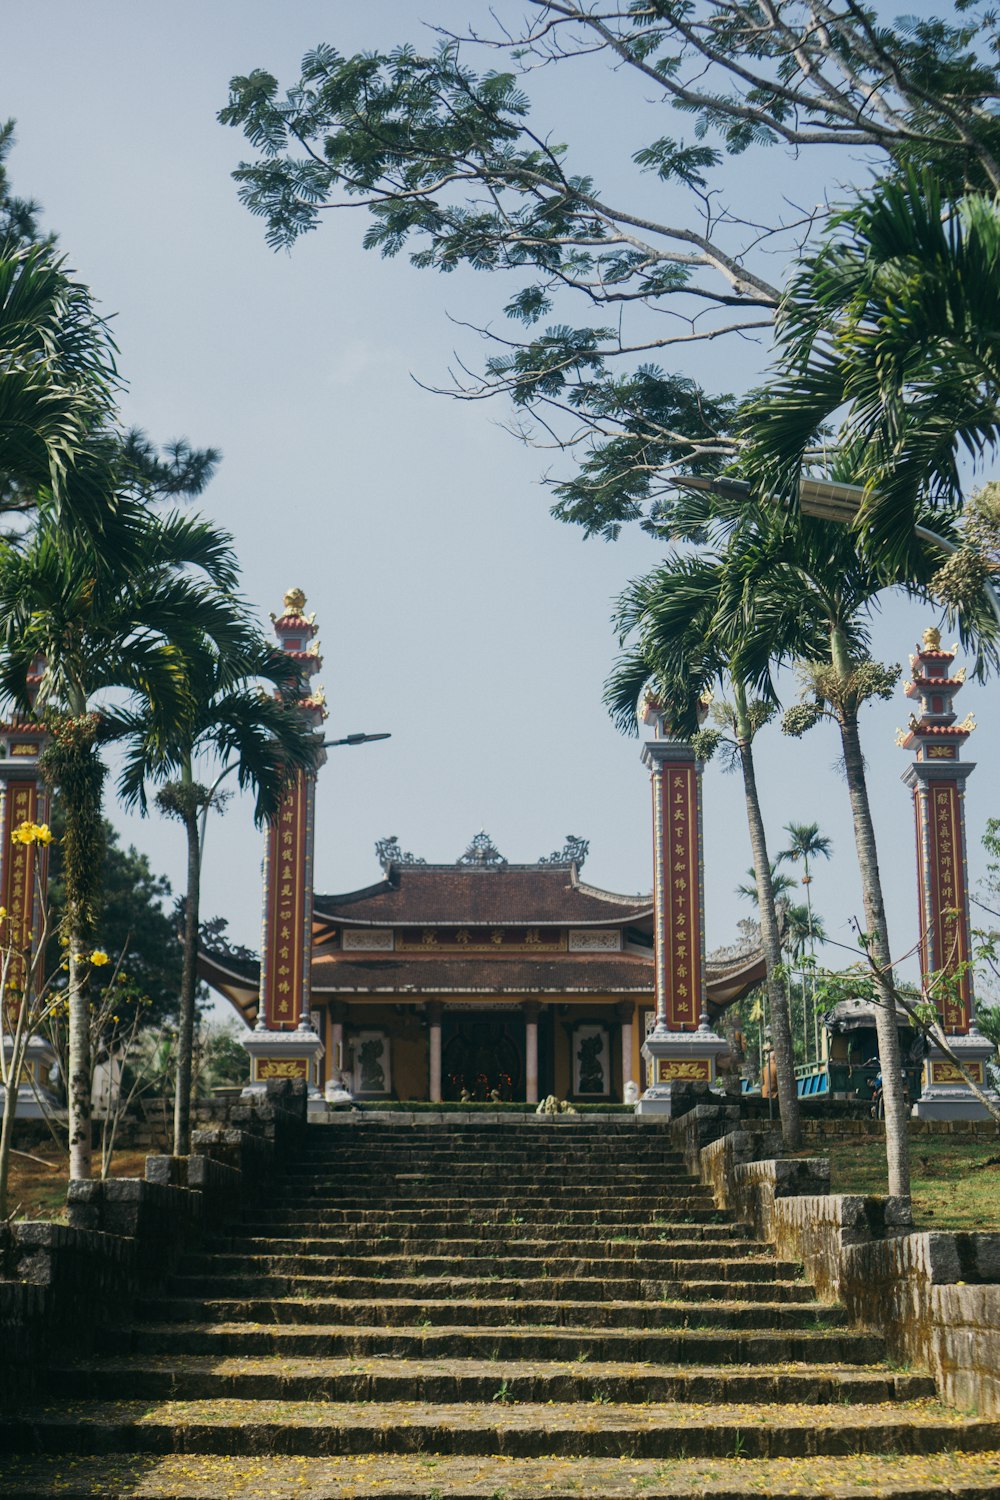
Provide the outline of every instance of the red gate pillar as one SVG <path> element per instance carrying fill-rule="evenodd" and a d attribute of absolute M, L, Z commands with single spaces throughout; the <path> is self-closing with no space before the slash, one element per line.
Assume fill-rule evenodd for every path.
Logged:
<path fill-rule="evenodd" d="M 961 748 L 976 725 L 971 715 L 958 724 L 953 702 L 964 682 L 965 670 L 950 671 L 956 651 L 942 649 L 938 629 L 924 630 L 922 645 L 910 659 L 912 678 L 904 687 L 907 697 L 919 701 L 919 716 L 912 713 L 907 731 L 900 731 L 898 742 L 916 755 L 902 777 L 913 793 L 917 838 L 921 965 L 925 998 L 935 977 L 946 976 L 951 980 L 943 999 L 938 996 L 939 1012 L 948 1045 L 981 1088 L 987 1083 L 985 1068 L 995 1048 L 976 1028 L 972 973 L 966 966 L 971 955 L 971 940 L 964 807 L 965 784 L 976 764 L 961 760 Z M 932 1048 L 925 1061 L 922 1092 L 913 1112 L 920 1118 L 987 1118 L 988 1112 L 972 1093 L 959 1070 L 938 1048 Z"/>
<path fill-rule="evenodd" d="M 705 979 L 704 875 L 701 799 L 702 766 L 691 744 L 673 736 L 658 703 L 647 696 L 640 710 L 641 721 L 653 731 L 642 750 L 643 763 L 650 769 L 653 805 L 654 892 L 654 959 L 656 994 L 656 1024 L 644 1041 L 642 1052 L 647 1064 L 647 1086 L 636 1107 L 638 1113 L 671 1114 L 673 1085 L 697 1083 L 709 1086 L 715 1082 L 718 1061 L 729 1054 L 729 1046 L 709 1025 Z"/>
<path fill-rule="evenodd" d="M 15 843 L 14 834 L 23 823 L 49 824 L 51 795 L 40 774 L 40 758 L 48 738 L 41 724 L 30 719 L 16 719 L 0 724 L 0 904 L 5 914 L 1 936 L 3 947 L 34 955 L 38 935 L 43 931 L 43 909 L 47 896 L 48 848 L 44 843 Z M 55 1049 L 45 1036 L 36 1035 L 28 1042 L 27 1074 L 18 1091 L 17 1118 L 43 1118 L 46 1112 L 62 1106 L 52 1075 L 56 1059 Z M 0 1008 L 0 1029 L 7 1058 L 14 1045 L 8 1022 L 30 977 L 22 960 L 14 958 L 8 970 L 7 985 Z M 38 663 L 29 683 L 36 682 L 42 666 Z"/>
<path fill-rule="evenodd" d="M 279 812 L 267 829 L 263 868 L 264 902 L 259 1006 L 254 1032 L 242 1040 L 252 1059 L 250 1092 L 260 1091 L 271 1080 L 304 1079 L 312 1097 L 319 1102 L 319 1065 L 325 1049 L 310 1016 L 310 996 L 316 772 L 326 757 L 318 743 L 316 771 L 299 772 L 285 794 Z M 305 595 L 296 588 L 285 595 L 283 613 L 271 619 L 281 648 L 294 658 L 303 673 L 300 711 L 318 732 L 326 714 L 323 692 L 312 692 L 307 682 L 323 663 L 314 640 L 317 628 L 313 617 L 304 615 Z"/>

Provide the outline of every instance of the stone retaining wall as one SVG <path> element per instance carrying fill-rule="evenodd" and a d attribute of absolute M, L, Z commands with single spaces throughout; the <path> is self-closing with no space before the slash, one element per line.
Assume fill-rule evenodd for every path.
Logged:
<path fill-rule="evenodd" d="M 1000 1414 L 1000 1233 L 913 1232 L 905 1205 L 892 1197 L 830 1194 L 828 1161 L 822 1158 L 780 1158 L 780 1135 L 734 1127 L 727 1106 L 703 1106 L 675 1123 L 674 1135 L 704 1182 L 712 1186 L 717 1202 L 751 1223 L 760 1238 L 772 1244 L 780 1257 L 800 1262 L 822 1301 L 843 1303 L 854 1323 L 883 1333 L 892 1359 L 928 1370 L 935 1377 L 942 1399 L 991 1417 Z"/>
<path fill-rule="evenodd" d="M 70 1224 L 16 1220 L 0 1228 L 0 1336 L 3 1340 L 3 1358 L 0 1362 L 0 1400 L 35 1389 L 49 1353 L 86 1352 L 104 1321 L 119 1321 L 133 1297 L 156 1286 L 182 1251 L 189 1248 L 244 1201 L 252 1201 L 265 1186 L 275 1164 L 296 1148 L 307 1125 L 305 1084 L 294 1081 L 269 1087 L 267 1098 L 229 1110 L 230 1127 L 194 1133 L 190 1158 L 148 1157 L 146 1179 L 108 1179 L 70 1182 L 67 1198 Z"/>

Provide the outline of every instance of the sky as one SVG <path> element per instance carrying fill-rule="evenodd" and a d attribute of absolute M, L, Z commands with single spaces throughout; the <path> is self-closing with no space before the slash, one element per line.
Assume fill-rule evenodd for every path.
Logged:
<path fill-rule="evenodd" d="M 591 841 L 584 879 L 629 894 L 652 887 L 650 797 L 637 742 L 617 732 L 601 703 L 602 683 L 617 653 L 610 617 L 619 590 L 659 561 L 660 547 L 636 530 L 608 545 L 551 518 L 543 476 L 559 458 L 521 445 L 503 427 L 510 413 L 497 403 L 460 403 L 422 387 L 442 383 L 456 352 L 474 362 L 483 348 L 453 321 L 496 322 L 504 297 L 486 275 L 437 276 L 363 250 L 364 211 L 333 216 L 286 255 L 267 249 L 261 224 L 240 205 L 229 173 L 249 149 L 216 119 L 231 76 L 263 66 L 291 85 L 303 52 L 323 40 L 345 52 L 432 40 L 420 21 L 457 26 L 486 7 L 453 0 L 210 0 L 137 5 L 128 0 L 7 0 L 0 54 L 0 116 L 16 118 L 18 142 L 9 165 L 15 191 L 39 200 L 69 259 L 112 315 L 127 387 L 123 415 L 161 441 L 180 436 L 222 449 L 224 461 L 198 506 L 235 535 L 246 595 L 264 623 L 289 587 L 302 586 L 320 627 L 331 739 L 359 731 L 392 733 L 386 742 L 330 752 L 317 797 L 317 890 L 342 893 L 380 878 L 373 843 L 387 834 L 430 861 L 454 861 L 482 828 L 511 862 L 535 861 L 575 834 Z M 821 727 L 799 742 L 771 730 L 758 741 L 758 774 L 772 850 L 782 848 L 784 823 L 817 821 L 834 842 L 834 858 L 816 870 L 812 896 L 832 938 L 848 945 L 861 902 L 846 793 L 833 728 Z M 677 122 L 595 62 L 534 77 L 540 118 L 604 179 L 652 204 L 664 187 L 629 170 L 634 148 Z M 862 723 L 894 951 L 911 949 L 917 922 L 913 816 L 894 733 L 910 711 L 902 692 L 870 709 Z M 704 780 L 708 944 L 731 943 L 749 907 L 734 893 L 751 861 L 740 779 L 711 765 Z M 233 940 L 259 946 L 261 836 L 240 799 L 208 827 L 202 912 L 227 918 Z M 967 794 L 972 876 L 984 868 L 979 842 L 987 817 L 1000 814 L 994 769 L 1000 722 L 996 685 L 967 685 L 959 702 L 980 724 L 966 752 L 981 763 Z M 765 373 L 766 345 L 719 345 L 664 361 L 725 390 Z M 110 802 L 113 823 L 181 888 L 185 856 L 177 824 L 125 816 Z M 875 655 L 904 663 L 932 612 L 892 597 L 875 626 Z M 737 163 L 730 186 L 747 201 L 775 202 L 796 170 L 775 152 Z"/>

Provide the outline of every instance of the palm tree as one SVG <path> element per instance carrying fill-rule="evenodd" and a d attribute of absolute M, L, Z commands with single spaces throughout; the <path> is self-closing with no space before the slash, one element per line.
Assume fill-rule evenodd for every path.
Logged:
<path fill-rule="evenodd" d="M 756 698 L 750 694 L 741 655 L 739 631 L 722 625 L 721 599 L 732 586 L 725 555 L 686 556 L 675 553 L 650 575 L 631 584 L 619 601 L 616 618 L 623 644 L 631 638 L 636 642 L 617 665 L 606 686 L 605 701 L 622 729 L 635 732 L 635 706 L 643 688 L 651 683 L 659 699 L 670 706 L 670 717 L 680 733 L 696 733 L 696 704 L 705 691 L 723 682 L 729 686 L 733 700 L 712 705 L 717 729 L 695 738 L 700 754 L 709 755 L 721 741 L 742 772 L 765 959 L 783 1138 L 790 1150 L 800 1145 L 801 1132 L 787 996 L 780 978 L 781 951 L 772 875 L 752 749 L 755 736 L 773 715 L 775 699 L 767 673 L 762 674 L 764 693 Z"/>
<path fill-rule="evenodd" d="M 790 822 L 784 826 L 789 838 L 789 847 L 778 854 L 778 862 L 786 860 L 796 864 L 800 859 L 803 864 L 802 884 L 805 888 L 807 921 L 808 944 L 811 957 L 815 960 L 815 938 L 811 898 L 812 877 L 810 873 L 809 861 L 818 857 L 829 859 L 832 855 L 832 840 L 821 834 L 817 823 L 803 824 Z M 814 1040 L 817 1059 L 819 1055 L 818 1021 L 815 1008 L 815 982 L 813 978 L 812 989 Z"/>
<path fill-rule="evenodd" d="M 771 887 L 775 900 L 779 900 L 795 888 L 796 883 L 794 879 L 777 870 L 777 861 L 770 863 L 771 881 Z M 756 881 L 756 871 L 751 867 L 747 872 L 747 881 L 736 886 L 736 893 L 759 907 L 759 893 Z"/>
<path fill-rule="evenodd" d="M 817 440 L 825 425 L 847 409 L 834 444 L 843 478 L 858 487 L 857 543 L 878 565 L 922 570 L 925 562 L 914 525 L 934 526 L 963 506 L 962 454 L 986 460 L 1000 443 L 1000 205 L 994 197 L 970 193 L 956 204 L 942 204 L 940 184 L 931 172 L 910 172 L 855 201 L 839 216 L 818 252 L 805 260 L 790 282 L 779 311 L 778 376 L 754 411 L 746 467 L 761 487 L 791 498 L 797 491 L 800 476 L 819 456 L 828 461 L 829 440 Z"/>
<path fill-rule="evenodd" d="M 187 664 L 207 636 L 223 651 L 236 646 L 228 597 L 238 575 L 229 537 L 202 520 L 174 513 L 158 519 L 146 510 L 132 520 L 144 561 L 125 565 L 115 550 L 68 539 L 61 527 L 42 521 L 22 539 L 0 550 L 0 695 L 22 712 L 32 709 L 27 680 L 40 661 L 44 665 L 34 710 L 45 718 L 51 738 L 42 760 L 45 776 L 61 795 L 66 820 L 62 850 L 68 954 L 70 1176 L 88 1177 L 91 1169 L 91 1066 L 87 995 L 90 953 L 98 919 L 102 844 L 101 809 L 105 774 L 99 746 L 128 730 L 127 712 L 121 723 L 97 696 L 108 689 L 121 691 L 128 705 L 148 705 L 162 740 L 193 713 L 193 698 Z"/>
<path fill-rule="evenodd" d="M 860 554 L 850 531 L 834 523 L 760 507 L 749 507 L 732 543 L 734 567 L 744 570 L 746 593 L 739 615 L 745 627 L 744 652 L 750 674 L 767 672 L 774 659 L 797 656 L 808 700 L 787 711 L 782 727 L 798 736 L 824 716 L 836 722 L 841 742 L 863 892 L 866 949 L 873 964 L 878 1001 L 876 1020 L 884 1089 L 889 1192 L 909 1199 L 909 1154 L 890 947 L 874 828 L 860 739 L 859 714 L 866 700 L 891 697 L 899 672 L 871 660 L 868 618 L 876 610 L 886 577 Z M 926 547 L 921 560 L 925 577 L 933 565 Z M 825 637 L 825 653 L 817 651 L 817 636 Z"/>
<path fill-rule="evenodd" d="M 218 807 L 222 800 L 194 777 L 195 761 L 214 755 L 235 770 L 240 787 L 255 793 L 255 820 L 259 826 L 277 813 L 283 791 L 294 772 L 316 767 L 317 737 L 293 699 L 301 678 L 292 657 L 267 643 L 252 625 L 243 607 L 234 604 L 233 636 L 243 635 L 240 647 L 221 653 L 208 637 L 191 664 L 192 711 L 164 736 L 149 704 L 131 720 L 128 755 L 118 785 L 125 804 L 147 810 L 146 782 L 162 783 L 156 799 L 161 811 L 183 823 L 187 840 L 187 886 L 184 901 L 184 959 L 180 994 L 174 1124 L 174 1155 L 186 1155 L 190 1149 L 190 1108 L 196 1000 L 202 846 L 200 822 L 214 801 Z M 277 696 L 262 692 L 262 682 L 277 690 Z"/>
<path fill-rule="evenodd" d="M 112 431 L 116 382 L 113 344 L 105 325 L 97 315 L 88 289 L 73 279 L 49 246 L 18 244 L 11 240 L 0 244 L 0 511 L 45 510 L 74 529 L 100 533 L 112 513 L 106 450 L 93 447 L 94 432 Z"/>

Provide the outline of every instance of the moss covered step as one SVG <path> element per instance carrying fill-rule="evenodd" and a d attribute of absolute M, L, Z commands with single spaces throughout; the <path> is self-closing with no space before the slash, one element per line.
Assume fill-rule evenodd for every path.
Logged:
<path fill-rule="evenodd" d="M 295 1236 L 253 1235 L 209 1244 L 204 1249 L 214 1256 L 318 1256 L 375 1257 L 379 1260 L 421 1257 L 452 1260 L 483 1256 L 492 1259 L 503 1256 L 540 1259 L 564 1256 L 570 1247 L 585 1260 L 667 1260 L 708 1254 L 728 1260 L 760 1255 L 760 1243 L 730 1235 L 663 1235 L 620 1235 L 526 1236 L 523 1224 L 491 1227 L 473 1239 L 461 1234 L 437 1239 L 370 1233 L 366 1236 L 350 1235 Z"/>
<path fill-rule="evenodd" d="M 297 1275 L 280 1276 L 259 1274 L 238 1276 L 172 1276 L 167 1286 L 181 1296 L 216 1300 L 257 1294 L 290 1297 L 339 1296 L 374 1301 L 381 1299 L 415 1298 L 519 1302 L 525 1299 L 583 1301 L 644 1301 L 697 1299 L 748 1300 L 765 1286 L 768 1300 L 813 1303 L 816 1297 L 811 1286 L 799 1280 L 790 1281 L 732 1278 L 717 1281 L 682 1279 L 612 1279 L 604 1277 L 556 1280 L 549 1277 L 530 1282 L 516 1278 L 478 1278 L 453 1275 L 445 1278 L 384 1279 Z"/>
<path fill-rule="evenodd" d="M 714 1281 L 724 1279 L 737 1263 L 741 1281 L 792 1280 L 802 1272 L 799 1264 L 760 1254 L 737 1257 L 706 1253 L 706 1246 L 691 1246 L 691 1254 L 675 1253 L 675 1246 L 643 1246 L 640 1254 L 619 1260 L 583 1255 L 491 1256 L 481 1253 L 462 1261 L 463 1279 L 516 1279 L 530 1282 L 545 1278 L 558 1283 L 597 1278 L 608 1285 L 608 1295 L 622 1295 L 612 1289 L 616 1284 L 658 1280 Z M 363 1256 L 308 1254 L 266 1254 L 243 1256 L 223 1254 L 186 1257 L 180 1268 L 180 1275 L 294 1275 L 365 1278 L 376 1275 L 389 1281 L 454 1275 L 455 1258 L 444 1256 Z"/>
<path fill-rule="evenodd" d="M 405 1327 L 392 1329 L 304 1325 L 209 1325 L 138 1325 L 117 1335 L 104 1346 L 142 1357 L 191 1356 L 245 1357 L 399 1359 L 425 1361 L 432 1359 L 513 1360 L 559 1363 L 608 1362 L 642 1367 L 653 1362 L 670 1366 L 745 1365 L 871 1365 L 885 1357 L 884 1340 L 877 1334 L 821 1329 L 753 1331 L 684 1329 L 666 1333 L 647 1330 L 600 1334 L 591 1329 L 563 1330 L 525 1326 L 499 1330 L 456 1325 L 435 1329 Z M 925 1382 L 920 1394 L 934 1393 Z"/>
<path fill-rule="evenodd" d="M 890 1373 L 883 1368 L 813 1363 L 809 1368 L 792 1362 L 776 1369 L 773 1355 L 766 1370 L 745 1366 L 656 1367 L 591 1360 L 564 1362 L 459 1359 L 442 1353 L 429 1359 L 283 1356 L 278 1367 L 271 1357 L 168 1354 L 54 1365 L 48 1376 L 52 1396 L 85 1399 L 112 1399 L 125 1390 L 133 1400 L 275 1400 L 291 1402 L 561 1403 L 628 1404 L 655 1402 L 809 1404 L 905 1402 L 935 1396 L 934 1382 L 927 1376 Z"/>
<path fill-rule="evenodd" d="M 866 1454 L 995 1451 L 1000 1445 L 1000 1421 L 961 1416 L 931 1399 L 873 1404 L 788 1405 L 664 1403 L 630 1406 L 602 1403 L 521 1403 L 498 1398 L 489 1403 L 347 1402 L 284 1402 L 266 1399 L 169 1402 L 128 1401 L 59 1403 L 0 1415 L 0 1452 L 195 1454 L 287 1455 L 320 1456 L 425 1452 L 444 1455 L 675 1458 L 742 1456 L 748 1459 Z"/>
<path fill-rule="evenodd" d="M 717 1224 L 733 1222 L 732 1212 L 710 1205 L 701 1197 L 688 1205 L 675 1199 L 659 1202 L 651 1212 L 638 1214 L 629 1209 L 608 1205 L 579 1208 L 571 1201 L 561 1207 L 540 1209 L 534 1206 L 528 1194 L 523 1194 L 515 1206 L 464 1204 L 458 1207 L 430 1207 L 423 1203 L 417 1206 L 379 1208 L 376 1212 L 362 1205 L 304 1209 L 292 1207 L 277 1210 L 260 1206 L 248 1213 L 239 1222 L 265 1234 L 268 1226 L 280 1225 L 305 1229 L 313 1225 L 361 1224 L 410 1225 L 434 1224 L 443 1228 L 484 1223 L 503 1224 L 516 1214 L 525 1224 L 558 1224 L 566 1226 L 632 1226 L 639 1223 L 666 1229 L 676 1224 L 693 1223 Z"/>
<path fill-rule="evenodd" d="M 436 1223 L 395 1224 L 391 1229 L 377 1217 L 346 1224 L 326 1224 L 290 1237 L 275 1234 L 272 1226 L 249 1226 L 205 1239 L 205 1250 L 237 1254 L 252 1253 L 254 1245 L 284 1239 L 286 1244 L 334 1247 L 347 1244 L 359 1253 L 369 1247 L 380 1252 L 396 1245 L 405 1250 L 414 1245 L 435 1255 L 450 1250 L 460 1257 L 470 1245 L 509 1245 L 533 1241 L 539 1245 L 558 1245 L 567 1240 L 576 1245 L 638 1245 L 653 1241 L 663 1246 L 675 1238 L 683 1244 L 722 1245 L 738 1242 L 748 1254 L 760 1250 L 760 1242 L 749 1238 L 745 1224 L 651 1224 L 593 1224 L 587 1229 L 579 1224 L 526 1224 L 522 1214 L 513 1214 L 505 1220 L 480 1218 L 473 1224 L 453 1224 L 446 1234 Z"/>
<path fill-rule="evenodd" d="M 687 1297 L 679 1301 L 637 1302 L 619 1301 L 583 1302 L 561 1301 L 467 1301 L 400 1298 L 370 1302 L 321 1296 L 206 1300 L 199 1298 L 164 1297 L 144 1299 L 136 1304 L 137 1329 L 148 1323 L 166 1324 L 175 1322 L 274 1325 L 319 1323 L 354 1328 L 393 1328 L 408 1327 L 509 1328 L 524 1324 L 532 1328 L 561 1328 L 578 1331 L 582 1338 L 593 1341 L 595 1329 L 628 1330 L 627 1339 L 642 1339 L 648 1331 L 667 1328 L 769 1330 L 842 1328 L 846 1323 L 846 1312 L 840 1305 L 817 1305 L 809 1288 L 798 1302 L 764 1300 L 759 1290 L 754 1301 L 700 1301 Z M 117 1331 L 124 1339 L 130 1335 L 128 1325 Z"/>
<path fill-rule="evenodd" d="M 561 1245 L 562 1254 L 492 1255 L 483 1250 L 462 1258 L 462 1271 L 465 1277 L 514 1277 L 533 1282 L 544 1276 L 560 1282 L 585 1277 L 608 1277 L 614 1280 L 719 1281 L 737 1264 L 741 1281 L 793 1281 L 800 1273 L 798 1263 L 767 1256 L 728 1256 L 724 1254 L 706 1254 L 705 1245 L 689 1245 L 676 1254 L 674 1245 L 643 1245 L 641 1253 L 618 1257 L 592 1256 L 583 1249 L 577 1257 L 565 1254 L 568 1245 Z M 454 1256 L 395 1256 L 391 1254 L 356 1256 L 305 1253 L 298 1256 L 279 1254 L 252 1256 L 189 1256 L 180 1267 L 181 1275 L 225 1275 L 251 1274 L 315 1277 L 386 1277 L 392 1281 L 405 1277 L 445 1277 L 454 1273 Z"/>
<path fill-rule="evenodd" d="M 63 1458 L 8 1458 L 0 1475 L 0 1494 L 26 1500 L 119 1500 L 126 1495 L 145 1500 L 212 1500 L 218 1496 L 266 1497 L 277 1500 L 424 1500 L 433 1495 L 458 1500 L 577 1500 L 584 1496 L 613 1500 L 640 1495 L 646 1500 L 812 1500 L 821 1495 L 841 1500 L 951 1500 L 980 1500 L 1000 1494 L 1000 1453 L 949 1452 L 908 1457 L 890 1453 L 859 1457 L 755 1460 L 741 1458 L 648 1460 L 467 1458 L 447 1459 L 425 1455 L 302 1460 L 267 1456 L 249 1459 L 205 1456 L 140 1457 L 118 1454 L 74 1461 L 68 1469 Z"/>

